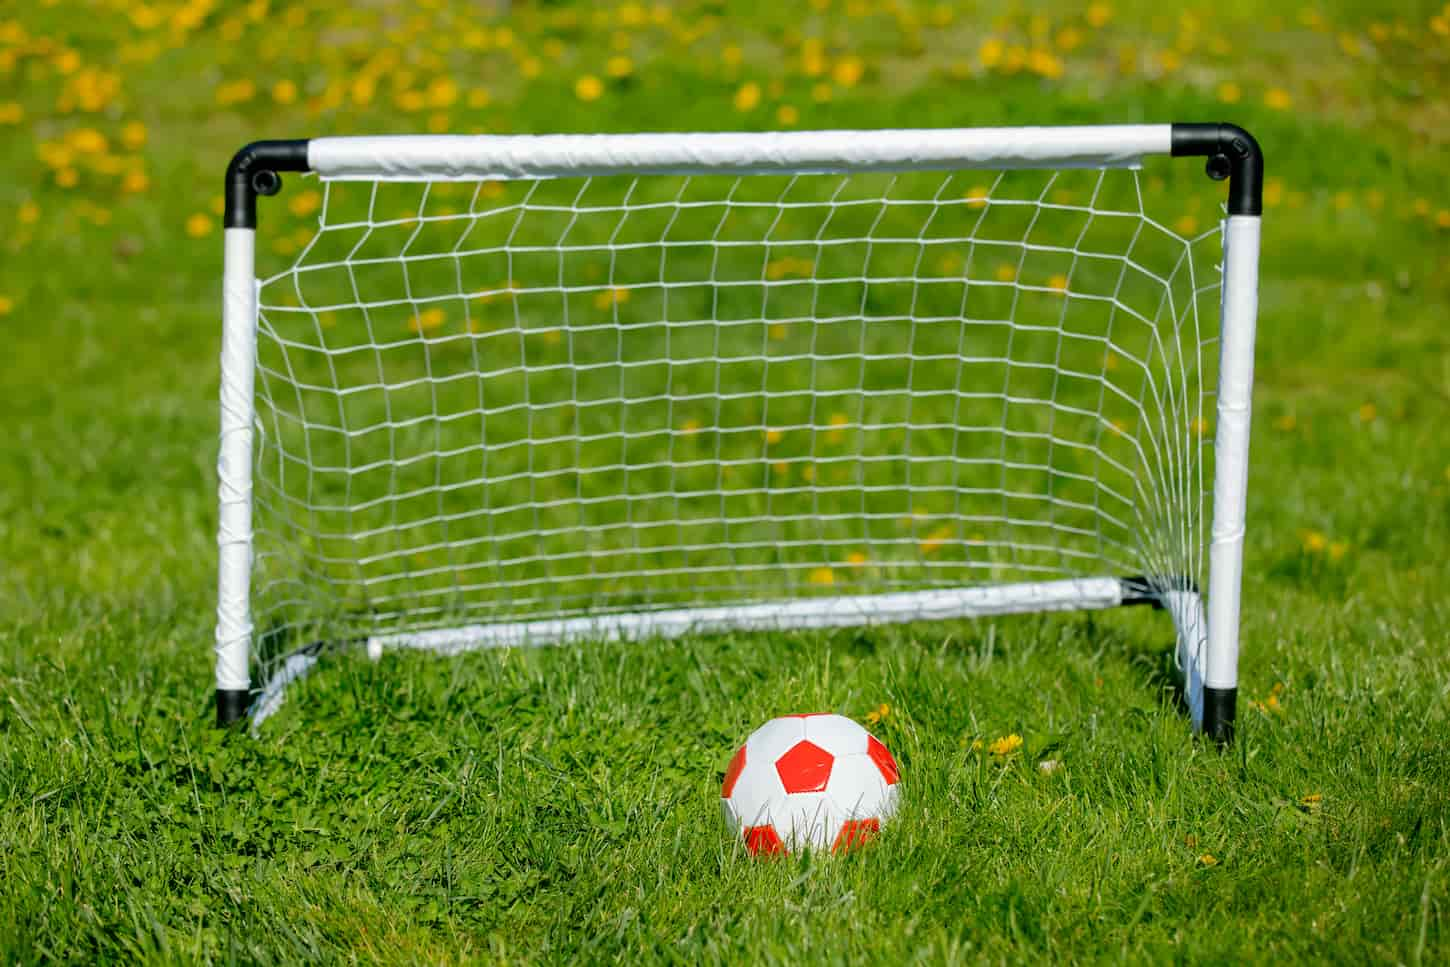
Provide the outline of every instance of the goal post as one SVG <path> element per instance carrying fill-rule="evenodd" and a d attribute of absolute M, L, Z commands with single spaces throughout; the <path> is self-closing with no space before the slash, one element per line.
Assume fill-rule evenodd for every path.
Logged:
<path fill-rule="evenodd" d="M 1195 728 L 1226 742 L 1234 725 L 1263 158 L 1251 135 L 1228 123 L 1061 127 L 626 135 L 337 137 L 249 144 L 226 169 L 216 651 L 217 722 L 259 721 L 331 646 L 450 653 L 476 648 L 888 623 L 1143 604 L 1161 609 L 1173 624 L 1184 699 Z M 307 173 L 289 231 L 258 235 L 258 196 L 278 193 L 283 172 Z M 1209 177 L 1228 182 L 1227 203 L 1181 173 L 1180 156 L 1204 157 Z"/>

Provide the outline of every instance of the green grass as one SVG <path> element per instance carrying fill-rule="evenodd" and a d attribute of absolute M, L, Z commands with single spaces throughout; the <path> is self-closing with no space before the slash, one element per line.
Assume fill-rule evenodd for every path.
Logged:
<path fill-rule="evenodd" d="M 1101 30 L 1066 10 L 1048 19 L 1048 40 L 1079 30 L 1060 79 L 982 70 L 977 52 L 987 37 L 1033 46 L 1031 18 L 992 2 L 935 25 L 932 12 L 798 15 L 781 4 L 681 4 L 668 27 L 592 23 L 592 8 L 518 4 L 509 48 L 476 50 L 449 10 L 409 6 L 380 41 L 375 6 L 287 20 L 288 3 L 238 32 L 216 13 L 189 27 L 147 29 L 109 5 L 34 5 L 0 23 L 0 104 L 23 104 L 20 126 L 0 131 L 0 290 L 8 415 L 0 455 L 0 958 L 18 961 L 658 961 L 1303 960 L 1436 962 L 1450 954 L 1447 705 L 1450 556 L 1450 361 L 1444 184 L 1450 161 L 1437 113 L 1450 48 L 1429 22 L 1437 7 L 1410 3 L 1393 22 L 1373 5 L 1344 1 L 1263 24 L 1246 2 L 1199 8 L 1196 28 L 1148 3 L 1121 3 Z M 601 130 L 772 127 L 779 103 L 797 107 L 800 127 L 1233 118 L 1259 135 L 1270 163 L 1247 547 L 1239 740 L 1226 754 L 1191 739 L 1166 690 L 1161 614 L 1018 619 L 862 633 L 724 637 L 656 644 L 327 663 L 255 739 L 209 727 L 220 238 L 187 238 L 188 217 L 209 212 L 229 152 L 248 137 L 422 129 L 437 112 L 456 130 Z M 846 858 L 753 863 L 730 846 L 717 810 L 718 778 L 736 743 L 773 713 L 831 708 L 859 719 L 885 701 L 892 712 L 876 729 L 904 768 L 904 810 L 873 847 Z M 102 131 L 122 169 L 144 169 L 150 188 L 121 198 L 98 155 L 71 159 L 79 184 L 63 188 L 39 148 L 82 126 Z M 855 51 L 865 77 L 818 104 L 795 43 L 819 35 L 833 64 Z M 490 104 L 406 110 L 389 84 L 421 90 L 443 73 L 491 92 Z M 328 100 L 329 80 L 354 77 L 380 46 L 400 51 L 368 105 Z M 93 112 L 64 113 L 61 103 L 88 67 L 116 72 L 121 87 Z M 572 92 L 581 73 L 602 76 L 618 29 L 635 71 L 586 106 Z M 218 107 L 213 84 L 255 76 L 258 97 Z M 1015 731 L 1025 747 L 1005 762 L 972 747 Z M 295 80 L 303 97 L 278 108 L 267 93 L 278 76 Z M 304 223 L 283 210 L 296 185 L 266 209 L 287 233 Z M 146 123 L 145 146 L 118 147 L 126 120 Z M 760 105 L 738 113 L 738 90 L 755 80 Z M 517 66 L 532 56 L 546 64 L 532 81 Z"/>

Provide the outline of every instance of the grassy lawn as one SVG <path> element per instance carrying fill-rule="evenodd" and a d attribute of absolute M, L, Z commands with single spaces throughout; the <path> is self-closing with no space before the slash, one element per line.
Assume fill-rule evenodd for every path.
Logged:
<path fill-rule="evenodd" d="M 1450 642 L 1450 337 L 1449 24 L 1439 5 L 1333 1 L 1266 19 L 1255 4 L 1097 3 L 1034 17 L 1013 4 L 810 3 L 516 4 L 507 16 L 482 4 L 84 3 L 64 0 L 0 12 L 0 385 L 10 409 L 0 453 L 0 952 L 5 961 L 535 961 L 927 962 L 1027 959 L 1444 961 L 1450 953 L 1450 756 L 1445 749 Z M 257 137 L 441 130 L 502 132 L 867 127 L 1223 119 L 1253 130 L 1268 155 L 1238 740 L 1225 754 L 1194 739 L 1167 697 L 1164 617 L 1145 613 L 1026 618 L 833 634 L 719 636 L 661 643 L 325 663 L 256 738 L 211 728 L 220 172 L 235 146 Z M 776 713 L 831 709 L 861 720 L 885 703 L 890 711 L 874 729 L 902 763 L 903 812 L 871 848 L 843 858 L 750 862 L 726 838 L 716 799 L 728 755 L 751 729 Z M 263 275 L 290 265 L 317 212 L 298 183 L 264 204 Z M 1189 233 L 1212 222 L 1168 177 L 1152 207 Z M 1024 741 L 1009 757 L 983 751 L 1009 733 Z"/>

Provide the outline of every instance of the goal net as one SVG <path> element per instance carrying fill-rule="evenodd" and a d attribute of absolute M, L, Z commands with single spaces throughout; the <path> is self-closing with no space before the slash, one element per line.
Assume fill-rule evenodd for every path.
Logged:
<path fill-rule="evenodd" d="M 250 554 L 237 626 L 227 627 L 225 575 L 220 648 L 245 634 L 247 686 L 272 683 L 255 713 L 265 714 L 328 643 L 438 650 L 659 636 L 720 630 L 819 627 L 1156 602 L 1174 618 L 1180 663 L 1201 667 L 1208 628 L 1198 591 L 1206 588 L 1224 277 L 1220 201 L 1193 172 L 1140 171 L 1134 146 L 997 146 L 981 161 L 942 131 L 852 135 L 521 138 L 327 139 L 310 143 L 308 164 L 321 180 L 290 187 L 318 199 L 315 223 L 302 234 L 262 231 L 255 262 L 277 262 L 250 290 L 251 385 L 224 404 L 245 411 L 251 511 L 245 535 L 227 527 L 228 475 L 241 472 L 223 434 L 223 550 L 243 539 Z"/>

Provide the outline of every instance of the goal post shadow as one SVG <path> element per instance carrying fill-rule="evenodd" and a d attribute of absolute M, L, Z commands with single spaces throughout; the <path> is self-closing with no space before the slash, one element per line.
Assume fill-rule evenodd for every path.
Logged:
<path fill-rule="evenodd" d="M 323 597 L 411 582 L 412 592 L 359 641 L 374 655 L 392 647 L 435 651 L 758 628 L 833 626 L 1152 603 L 1170 616 L 1192 724 L 1220 743 L 1233 735 L 1263 157 L 1248 132 L 1226 123 L 1082 127 L 752 134 L 343 138 L 253 142 L 227 168 L 218 532 L 217 719 L 223 725 L 270 709 L 326 648 L 313 645 L 271 662 L 253 648 L 259 572 L 292 555 Z M 1120 210 L 1101 196 L 1105 174 L 1155 155 L 1204 157 L 1210 178 L 1229 181 L 1219 282 L 1201 285 L 1179 264 L 1147 277 L 1165 293 L 1157 310 L 1132 304 L 1124 280 L 1137 270 L 1144 233 L 1167 232 L 1140 207 Z M 364 217 L 321 224 L 344 244 L 336 261 L 293 268 L 296 303 L 267 310 L 311 325 L 317 338 L 281 332 L 264 314 L 256 266 L 257 197 L 281 190 L 280 172 L 313 172 L 327 188 L 371 185 Z M 625 429 L 640 414 L 621 375 L 714 366 L 715 382 L 742 357 L 718 332 L 763 340 L 746 376 L 761 379 L 759 426 L 726 424 L 717 387 L 713 423 L 688 416 L 656 429 Z M 952 323 L 921 294 L 960 293 L 959 330 L 1006 335 L 989 360 L 1003 376 L 1000 427 L 956 422 L 983 419 L 962 384 L 963 367 L 984 366 L 958 339 L 955 414 L 922 401 L 953 396 L 925 377 L 936 326 Z M 929 501 L 940 528 L 891 538 L 898 570 L 827 597 L 833 553 L 881 538 L 868 496 L 894 489 Z M 1141 557 L 1145 576 L 1016 580 L 962 584 L 981 563 L 941 553 L 959 542 L 998 551 L 1024 573 L 1081 573 L 1088 558 Z M 955 452 L 951 469 L 930 450 L 892 458 L 889 449 L 971 430 L 996 434 L 1002 480 L 979 495 L 962 482 L 980 459 Z M 828 541 L 821 508 L 846 488 L 803 475 L 850 463 L 822 442 L 851 434 L 861 511 Z M 811 382 L 810 414 L 786 419 L 810 451 L 774 460 L 768 407 L 790 410 L 792 387 L 770 376 L 788 363 Z M 535 462 L 548 441 L 566 453 L 597 460 L 593 440 L 617 447 L 621 492 L 592 494 L 598 471 Z M 614 421 L 585 426 L 602 411 L 590 395 L 539 403 L 543 372 L 563 372 L 578 393 L 595 393 L 591 373 L 619 380 Z M 1068 197 L 1052 175 L 1038 194 L 999 190 L 1004 171 L 1100 171 L 1086 200 Z M 735 566 L 711 562 L 698 500 L 717 501 L 720 530 L 766 523 L 783 537 L 722 542 Z M 1123 498 L 1101 477 L 1124 469 L 1113 435 L 1129 439 L 1147 469 L 1127 517 L 1102 501 Z M 468 450 L 417 450 L 430 407 L 435 427 L 477 417 L 482 435 Z M 1070 395 L 1086 374 L 1063 345 L 1098 340 L 1103 393 L 1092 411 Z M 591 600 L 534 600 L 552 567 L 594 582 Z M 527 602 L 514 609 L 476 606 L 453 627 L 441 627 L 443 593 Z M 631 472 L 677 509 L 674 520 L 636 519 Z M 593 331 L 618 328 L 619 348 L 603 362 L 580 355 L 581 312 Z M 1217 387 L 1203 387 L 1174 342 L 1216 349 Z M 412 216 L 380 210 L 380 185 L 423 185 Z M 329 348 L 326 330 L 340 312 L 368 332 L 367 344 Z M 430 188 L 471 186 L 466 212 L 431 206 Z M 396 375 L 408 339 L 419 344 L 430 382 Z M 934 195 L 899 195 L 898 178 L 946 172 Z M 867 322 L 889 337 L 896 319 L 910 345 L 887 352 L 867 347 Z M 416 417 L 355 407 L 370 389 L 397 407 L 413 393 Z M 717 471 L 678 458 L 693 438 L 712 439 Z M 654 356 L 630 358 L 622 334 L 643 340 L 653 324 L 665 340 Z M 433 336 L 444 306 L 462 305 L 467 326 L 457 335 Z M 524 217 L 556 220 L 552 250 L 520 231 Z M 351 286 L 350 302 L 304 290 L 329 272 Z M 1001 501 L 996 524 L 963 509 L 962 492 Z M 1067 306 L 1103 307 L 1109 331 L 1094 337 Z M 678 348 L 705 326 L 717 326 L 713 359 Z M 1126 395 L 1109 376 L 1115 354 L 1144 374 Z M 885 380 L 891 391 L 836 385 L 847 356 L 865 380 Z M 1198 400 L 1212 400 L 1211 487 L 1196 436 L 1208 425 Z M 1199 294 L 1220 295 L 1211 335 L 1197 337 Z M 540 509 L 568 505 L 581 526 L 541 529 Z M 632 613 L 610 604 L 631 578 L 651 607 Z M 514 370 L 487 368 L 502 334 L 518 345 Z M 395 307 L 406 311 L 407 341 L 374 333 Z M 845 180 L 880 173 L 887 187 L 858 201 Z M 689 195 L 689 185 L 735 178 L 723 201 Z M 359 496 L 352 488 L 376 467 L 389 476 L 381 496 Z M 604 205 L 585 192 L 617 175 L 629 189 Z M 749 194 L 753 175 L 785 179 L 773 202 Z M 733 276 L 728 261 L 743 252 L 760 261 L 759 280 Z M 810 346 L 793 357 L 771 348 L 804 324 Z M 550 341 L 567 349 L 572 369 L 533 362 Z M 841 186 L 799 196 L 798 182 L 836 172 Z M 652 175 L 685 179 L 673 197 L 639 186 Z M 719 207 L 714 234 L 671 235 Z M 708 260 L 708 273 L 681 276 L 672 259 L 681 254 Z M 513 181 L 526 185 L 523 202 L 483 204 Z M 679 547 L 640 546 L 664 525 L 677 529 Z M 674 318 L 687 296 L 708 300 L 714 313 Z M 477 413 L 450 391 L 460 378 L 477 384 Z M 493 248 L 468 238 L 483 221 L 507 237 Z M 601 242 L 578 229 L 590 217 L 615 219 Z M 818 210 L 821 219 L 781 240 L 778 226 Z M 1091 234 L 1118 218 L 1132 231 L 1111 243 Z M 633 392 L 674 414 L 677 390 L 650 398 L 641 381 Z M 573 202 L 550 203 L 547 186 L 578 183 Z M 259 503 L 266 515 L 299 515 L 258 532 L 252 518 Z M 1128 432 L 1108 410 L 1119 402 L 1144 423 Z M 524 481 L 529 500 L 512 503 L 497 481 Z M 656 276 L 633 276 L 641 249 L 659 262 Z M 854 400 L 856 409 L 817 414 L 815 400 Z M 458 224 L 450 250 L 420 240 Z M 763 439 L 757 458 L 741 458 L 742 432 Z M 830 307 L 860 291 L 859 320 Z M 964 188 L 955 172 L 986 172 L 989 186 Z M 860 259 L 854 275 L 830 275 L 841 254 Z M 376 360 L 376 378 L 347 363 L 361 351 Z M 462 485 L 447 479 L 454 453 L 470 469 Z M 390 259 L 366 249 L 387 236 L 399 239 Z M 464 282 L 465 260 L 499 274 Z M 398 295 L 366 289 L 391 270 Z M 1073 461 L 1075 447 L 1098 461 L 1088 477 Z M 1099 489 L 1089 502 L 1062 494 L 1088 482 Z M 1143 350 L 1120 330 L 1129 324 L 1147 327 Z M 669 454 L 661 470 L 630 439 Z M 465 489 L 479 504 L 461 512 L 449 500 Z M 535 328 L 537 317 L 558 312 L 565 328 Z M 1194 576 L 1199 556 L 1208 557 L 1206 596 Z M 715 474 L 713 485 L 691 491 L 679 481 Z M 392 513 L 391 532 L 373 524 L 375 506 Z M 771 474 L 806 480 L 790 489 L 773 486 Z M 257 548 L 259 534 L 299 546 Z M 607 533 L 620 544 L 573 549 Z M 759 464 L 765 487 L 739 484 Z M 701 569 L 699 594 L 677 585 Z M 628 232 L 641 224 L 656 234 L 639 243 Z M 528 453 L 527 465 L 510 466 L 507 452 Z M 303 372 L 309 352 L 326 368 Z M 336 415 L 316 416 L 317 395 Z M 566 280 L 567 258 L 585 266 Z M 1044 240 L 1047 225 L 1071 237 Z M 1195 510 L 1211 492 L 1211 516 Z M 970 529 L 1007 525 L 981 538 Z"/>

